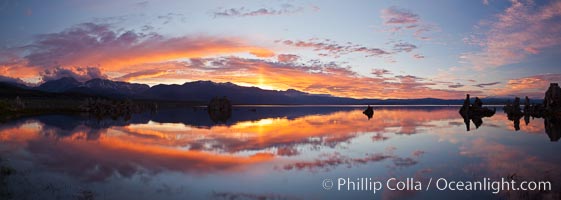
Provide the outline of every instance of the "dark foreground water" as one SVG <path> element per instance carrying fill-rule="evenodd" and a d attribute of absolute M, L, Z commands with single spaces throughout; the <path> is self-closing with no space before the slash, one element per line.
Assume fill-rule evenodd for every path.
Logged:
<path fill-rule="evenodd" d="M 0 199 L 398 199 L 407 198 L 420 199 L 443 198 L 465 199 L 484 198 L 513 199 L 541 198 L 559 199 L 561 188 L 561 144 L 557 141 L 561 134 L 560 123 L 549 120 L 545 129 L 544 119 L 530 119 L 527 125 L 522 117 L 518 130 L 515 121 L 509 121 L 500 108 L 492 118 L 483 118 L 479 128 L 479 120 L 469 121 L 470 131 L 457 111 L 459 107 L 375 107 L 374 118 L 368 119 L 362 112 L 363 107 L 236 107 L 231 118 L 225 123 L 215 124 L 203 109 L 175 109 L 135 115 L 129 120 L 96 120 L 85 116 L 51 115 L 24 118 L 0 124 L 0 154 L 2 169 L 0 177 Z M 547 182 L 551 184 L 550 189 L 529 191 L 504 190 L 494 195 L 494 188 L 482 188 L 460 191 L 440 187 L 457 187 L 459 181 L 465 184 L 487 181 L 514 181 L 518 184 L 524 181 Z M 378 183 L 383 187 L 375 193 L 370 188 Z"/>

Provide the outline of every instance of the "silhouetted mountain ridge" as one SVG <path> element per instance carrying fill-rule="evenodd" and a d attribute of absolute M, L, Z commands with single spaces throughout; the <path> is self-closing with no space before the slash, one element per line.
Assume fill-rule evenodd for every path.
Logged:
<path fill-rule="evenodd" d="M 71 77 L 66 77 L 55 80 L 50 80 L 36 87 L 29 87 L 25 88 L 21 86 L 5 83 L 1 84 L 0 90 L 4 90 L 9 88 L 9 92 L 4 91 L 4 96 L 9 95 L 11 92 L 15 94 L 17 90 L 25 90 L 25 94 L 33 93 L 33 91 L 40 92 L 40 94 L 45 95 L 50 93 L 83 94 L 87 96 L 100 96 L 114 98 L 122 98 L 152 100 L 175 101 L 188 101 L 207 102 L 214 97 L 226 96 L 233 104 L 335 104 L 346 105 L 355 104 L 388 105 L 459 105 L 464 101 L 460 99 L 447 100 L 434 98 L 406 99 L 358 99 L 342 97 L 337 97 L 326 94 L 312 94 L 292 89 L 284 90 L 286 91 L 267 90 L 255 87 L 240 86 L 230 82 L 220 83 L 205 80 L 189 82 L 182 84 L 160 84 L 151 87 L 145 84 L 132 83 L 102 79 L 93 79 L 85 82 L 81 82 Z M 487 101 L 484 99 L 485 104 L 500 104 L 506 102 L 506 99 L 490 99 Z"/>
<path fill-rule="evenodd" d="M 77 87 L 79 87 L 82 83 L 71 77 L 62 77 L 64 78 L 59 78 L 61 79 L 47 81 L 44 83 L 35 88 L 36 89 L 47 92 L 55 92 L 57 93 L 64 92 L 70 89 Z"/>
<path fill-rule="evenodd" d="M 327 102 L 323 95 L 315 95 L 302 92 L 295 90 L 278 91 L 274 90 L 266 90 L 256 87 L 251 87 L 241 86 L 231 83 L 217 83 L 210 81 L 195 81 L 185 83 L 182 85 L 166 85 L 162 84 L 154 86 L 136 97 L 146 99 L 171 100 L 207 101 L 212 98 L 218 96 L 227 96 L 234 104 L 313 104 L 318 102 Z M 330 102 L 334 102 L 332 99 Z"/>
<path fill-rule="evenodd" d="M 47 81 L 34 89 L 46 92 L 60 93 L 67 92 L 81 93 L 94 95 L 98 95 L 112 97 L 131 97 L 134 95 L 139 94 L 145 91 L 151 87 L 145 84 L 141 84 L 122 82 L 96 78 L 85 82 L 80 82 L 75 79 L 71 77 L 64 77 L 59 79 Z"/>

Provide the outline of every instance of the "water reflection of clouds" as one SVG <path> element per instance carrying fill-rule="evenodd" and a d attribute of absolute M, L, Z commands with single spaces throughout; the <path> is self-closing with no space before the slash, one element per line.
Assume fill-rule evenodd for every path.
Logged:
<path fill-rule="evenodd" d="M 460 147 L 460 155 L 468 157 L 478 158 L 482 160 L 480 162 L 468 165 L 465 168 L 471 171 L 477 170 L 476 173 L 480 175 L 500 176 L 504 177 L 504 176 L 516 173 L 517 175 L 525 177 L 542 177 L 548 172 L 554 173 L 553 175 L 557 177 L 561 177 L 558 160 L 543 160 L 542 155 L 531 155 L 522 148 L 515 146 L 510 146 L 481 138 L 477 138 Z M 550 156 L 544 155 L 546 157 Z"/>
<path fill-rule="evenodd" d="M 505 178 L 519 182 L 522 181 L 550 181 L 553 186 L 558 186 L 561 182 L 561 174 L 560 167 L 561 160 L 557 156 L 549 152 L 540 154 L 531 154 L 531 150 L 527 150 L 528 146 L 510 145 L 496 142 L 489 139 L 477 138 L 460 146 L 460 155 L 467 157 L 479 159 L 479 161 L 466 164 L 463 170 L 478 177 L 486 177 L 494 179 Z M 537 199 L 552 198 L 556 195 L 560 195 L 558 188 L 553 188 L 554 192 L 546 191 L 507 191 L 500 194 L 503 196 L 508 196 L 512 198 L 526 198 Z"/>
<path fill-rule="evenodd" d="M 439 120 L 455 116 L 444 110 L 431 111 L 432 118 L 425 117 L 427 111 L 419 111 L 381 110 L 376 114 L 383 117 L 374 117 L 371 121 L 364 120 L 364 116 L 358 111 L 338 112 L 321 115 L 310 115 L 292 119 L 282 118 L 270 118 L 253 121 L 240 122 L 230 126 L 220 125 L 207 128 L 187 127 L 180 127 L 176 130 L 171 129 L 167 124 L 131 125 L 120 128 L 114 128 L 129 133 L 140 133 L 144 135 L 164 136 L 169 139 L 160 137 L 151 142 L 179 146 L 209 147 L 200 150 L 229 152 L 232 153 L 247 150 L 261 150 L 274 147 L 290 146 L 307 144 L 327 146 L 333 147 L 339 143 L 347 141 L 359 134 L 374 132 L 378 133 L 380 138 L 388 138 L 383 134 L 395 133 L 394 129 L 400 129 L 399 133 L 414 134 L 421 128 L 430 128 L 435 126 L 427 123 L 433 120 Z M 220 144 L 218 145 L 207 145 L 209 144 Z"/>
<path fill-rule="evenodd" d="M 521 121 L 520 127 L 521 131 L 527 133 L 542 134 L 545 132 L 543 119 L 539 118 L 534 118 L 527 124 Z M 491 118 L 489 119 L 490 123 L 496 124 L 497 127 L 503 127 L 510 131 L 516 131 L 514 126 L 514 122 L 513 121 L 509 121 L 506 116 L 499 116 L 501 117 Z"/>
<path fill-rule="evenodd" d="M 286 173 L 290 171 L 329 173 L 336 169 L 383 163 L 384 169 L 397 172 L 415 170 L 420 174 L 430 173 L 435 169 L 446 171 L 446 167 L 434 168 L 436 164 L 422 161 L 437 155 L 432 146 L 437 142 L 447 141 L 455 156 L 478 160 L 474 162 L 466 161 L 463 172 L 494 175 L 502 173 L 514 173 L 522 177 L 540 178 L 546 175 L 560 177 L 558 165 L 546 155 L 527 152 L 522 148 L 494 140 L 506 134 L 491 134 L 513 130 L 511 121 L 501 115 L 485 119 L 484 125 L 475 131 L 479 134 L 467 134 L 463 122 L 456 109 L 452 108 L 424 109 L 404 108 L 376 109 L 373 119 L 367 120 L 360 110 L 347 110 L 286 117 L 267 113 L 267 117 L 253 120 L 244 120 L 209 126 L 200 126 L 162 120 L 154 121 L 147 117 L 126 122 L 92 121 L 88 119 L 57 116 L 53 118 L 43 117 L 20 120 L 0 125 L 1 153 L 25 152 L 27 159 L 50 170 L 66 173 L 87 181 L 103 181 L 115 176 L 128 178 L 140 174 L 152 174 L 168 171 L 190 174 L 251 173 L 255 166 L 264 166 L 261 171 L 276 169 L 274 173 Z M 528 126 L 522 124 L 521 133 L 544 133 L 543 121 L 530 121 Z M 233 192 L 229 193 L 220 193 L 219 197 L 241 196 L 246 197 L 260 195 Z M 387 192 L 383 198 L 390 198 L 414 195 L 412 193 Z M 409 139 L 430 138 L 416 144 Z M 447 162 L 442 158 L 435 158 L 441 164 Z M 376 151 L 386 145 L 390 145 L 386 150 Z M 57 120 L 70 121 L 67 125 Z M 410 144 L 418 145 L 409 149 Z M 394 153 L 401 150 L 401 155 Z M 435 134 L 438 141 L 434 141 Z"/>
<path fill-rule="evenodd" d="M 90 141 L 82 139 L 85 133 L 77 133 L 70 137 L 66 138 L 44 137 L 41 133 L 41 124 L 31 123 L 16 128 L 3 130 L 0 135 L 3 142 L 9 141 L 18 143 L 14 148 L 22 148 L 32 154 L 36 163 L 44 165 L 53 170 L 60 170 L 75 176 L 91 180 L 103 180 L 115 174 L 126 177 L 131 176 L 143 169 L 153 172 L 165 170 L 198 173 L 202 173 L 219 171 L 240 170 L 245 165 L 264 162 L 273 158 L 273 154 L 263 153 L 258 153 L 248 156 L 224 155 L 198 151 L 185 151 L 177 149 L 151 145 L 140 145 L 132 141 L 127 141 L 114 137 L 103 135 L 95 141 Z"/>

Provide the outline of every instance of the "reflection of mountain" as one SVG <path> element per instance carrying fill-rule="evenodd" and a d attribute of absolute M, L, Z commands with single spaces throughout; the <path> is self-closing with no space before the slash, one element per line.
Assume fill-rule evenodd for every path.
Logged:
<path fill-rule="evenodd" d="M 208 113 L 204 107 L 162 109 L 155 113 L 147 112 L 135 114 L 128 120 L 118 119 L 119 120 L 105 119 L 102 120 L 84 115 L 73 115 L 55 114 L 26 117 L 9 123 L 21 123 L 30 120 L 36 120 L 50 127 L 55 127 L 61 130 L 59 136 L 64 136 L 65 132 L 73 130 L 80 126 L 84 126 L 94 129 L 106 129 L 115 126 L 125 126 L 133 124 L 145 124 L 151 121 L 159 123 L 180 123 L 189 126 L 204 128 L 210 128 L 214 126 L 221 126 L 221 124 L 217 124 L 209 117 Z M 315 115 L 328 115 L 328 114 L 342 111 L 346 112 L 361 109 L 361 107 L 311 106 L 239 106 L 233 108 L 231 117 L 223 125 L 230 126 L 242 122 L 258 121 L 262 119 L 277 118 L 295 119 L 299 117 Z M 406 107 L 407 110 L 412 110 L 422 112 L 427 112 L 450 109 L 452 107 L 445 107 L 435 106 L 433 107 Z M 390 111 L 396 111 L 403 110 L 404 107 L 384 107 L 383 110 Z"/>

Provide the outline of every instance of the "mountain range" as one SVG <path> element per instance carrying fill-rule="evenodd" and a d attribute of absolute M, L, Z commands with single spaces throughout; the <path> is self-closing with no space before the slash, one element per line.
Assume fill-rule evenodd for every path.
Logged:
<path fill-rule="evenodd" d="M 324 94 L 311 94 L 293 89 L 289 89 L 284 91 L 270 90 L 266 90 L 256 87 L 249 87 L 241 86 L 231 83 L 218 83 L 210 81 L 201 81 L 187 82 L 183 84 L 170 84 L 172 85 L 161 84 L 150 87 L 149 85 L 108 80 L 106 79 L 93 79 L 88 81 L 82 82 L 70 77 L 66 77 L 55 80 L 49 80 L 36 87 L 30 87 L 20 84 L 4 82 L 0 82 L 0 97 L 5 97 L 19 95 L 45 95 L 50 96 L 54 95 L 87 96 L 100 96 L 109 98 L 169 101 L 178 101 L 207 102 L 214 97 L 220 97 L 225 96 L 235 104 L 331 104 L 335 105 L 370 104 L 375 105 L 379 104 L 394 105 L 457 105 L 462 104 L 463 99 L 458 99 L 448 100 L 432 98 L 414 99 L 359 99 L 340 97 L 336 97 Z M 486 99 L 485 103 L 490 104 L 496 103 L 498 104 L 506 102 L 506 99 Z"/>

